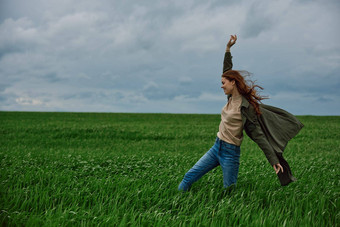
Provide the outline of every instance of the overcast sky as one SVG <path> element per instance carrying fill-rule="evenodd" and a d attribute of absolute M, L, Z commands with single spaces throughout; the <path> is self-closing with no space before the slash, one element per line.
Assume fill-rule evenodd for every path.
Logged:
<path fill-rule="evenodd" d="M 252 79 L 264 88 L 261 94 L 270 96 L 264 102 L 287 110 L 297 115 L 340 115 L 340 0 L 264 0 L 260 1 L 250 0 L 229 1 L 225 0 L 168 0 L 164 1 L 148 0 L 141 1 L 121 0 L 57 0 L 0 0 L 0 110 L 19 111 L 141 112 L 186 113 L 219 113 L 226 102 L 226 97 L 220 87 L 222 64 L 226 44 L 230 34 L 238 34 L 238 40 L 232 50 L 234 69 L 247 70 L 253 73 Z"/>

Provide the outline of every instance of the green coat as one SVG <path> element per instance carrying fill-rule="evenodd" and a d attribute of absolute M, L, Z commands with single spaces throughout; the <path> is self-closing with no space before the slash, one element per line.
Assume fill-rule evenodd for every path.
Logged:
<path fill-rule="evenodd" d="M 275 164 L 280 163 L 284 169 L 284 173 L 279 172 L 278 176 L 282 185 L 286 185 L 296 180 L 292 175 L 289 165 L 283 157 L 283 152 L 289 140 L 296 136 L 303 126 L 303 124 L 293 115 L 284 110 L 268 105 L 260 104 L 260 110 L 262 114 L 258 116 L 255 111 L 254 107 L 243 97 L 241 107 L 241 112 L 243 127 L 246 133 L 261 149 L 264 153 L 267 159 L 272 166 Z M 223 72 L 232 69 L 232 57 L 230 52 L 226 52 L 223 67 Z M 228 97 L 229 100 L 230 95 Z"/>
<path fill-rule="evenodd" d="M 242 120 L 244 129 L 247 134 L 261 149 L 264 153 L 267 159 L 272 166 L 275 164 L 279 163 L 279 159 L 277 156 L 282 154 L 289 140 L 296 136 L 303 126 L 303 124 L 293 115 L 284 110 L 268 105 L 260 104 L 261 115 L 259 117 L 256 113 L 253 106 L 244 98 L 243 99 L 241 109 Z"/>

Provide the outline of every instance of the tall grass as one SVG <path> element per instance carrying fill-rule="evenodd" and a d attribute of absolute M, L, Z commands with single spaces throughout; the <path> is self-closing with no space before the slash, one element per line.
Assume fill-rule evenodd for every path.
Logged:
<path fill-rule="evenodd" d="M 55 226 L 73 225 L 84 226 L 92 225 L 125 226 L 262 226 L 339 226 L 340 221 L 339 202 L 340 189 L 339 185 L 340 117 L 298 116 L 306 126 L 289 144 L 285 152 L 285 156 L 298 180 L 286 187 L 281 187 L 276 175 L 260 149 L 246 136 L 241 149 L 241 161 L 237 189 L 229 193 L 225 193 L 222 186 L 222 172 L 219 167 L 210 172 L 194 184 L 190 193 L 179 193 L 177 187 L 186 171 L 214 144 L 220 116 L 216 115 L 144 114 L 78 113 L 0 112 L 0 154 L 1 166 L 0 187 L 0 220 L 2 225 Z"/>

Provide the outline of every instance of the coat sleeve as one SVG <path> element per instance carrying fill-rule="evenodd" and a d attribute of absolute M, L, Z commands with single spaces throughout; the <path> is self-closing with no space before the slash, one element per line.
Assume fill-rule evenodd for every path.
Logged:
<path fill-rule="evenodd" d="M 267 159 L 271 165 L 272 167 L 275 163 L 276 164 L 280 163 L 278 158 L 274 150 L 270 144 L 269 143 L 265 135 L 262 130 L 260 125 L 258 121 L 256 120 L 251 121 L 247 119 L 245 123 L 244 128 L 247 134 L 261 149 L 264 153 Z"/>
<path fill-rule="evenodd" d="M 225 52 L 225 54 L 223 64 L 223 73 L 227 71 L 232 69 L 233 66 L 231 53 L 229 52 Z"/>

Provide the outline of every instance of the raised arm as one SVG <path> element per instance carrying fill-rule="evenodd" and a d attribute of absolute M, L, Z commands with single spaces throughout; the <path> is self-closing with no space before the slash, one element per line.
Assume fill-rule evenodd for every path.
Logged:
<path fill-rule="evenodd" d="M 236 35 L 231 35 L 229 42 L 227 43 L 226 50 L 223 63 L 223 73 L 228 70 L 232 69 L 233 66 L 232 61 L 232 57 L 230 52 L 230 48 L 236 43 L 237 37 Z"/>

